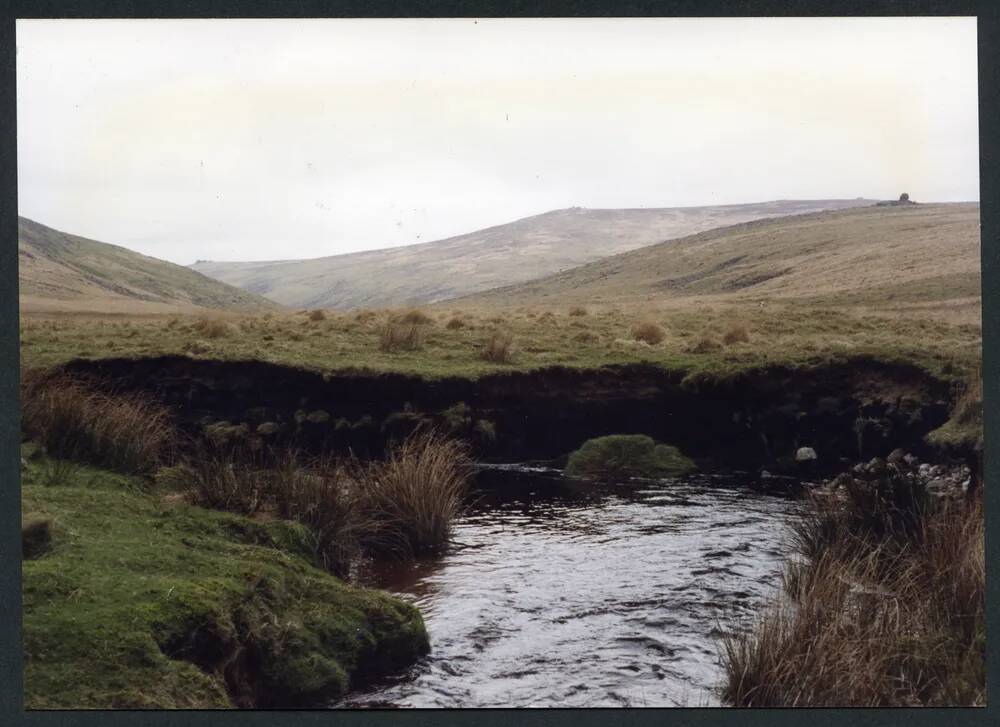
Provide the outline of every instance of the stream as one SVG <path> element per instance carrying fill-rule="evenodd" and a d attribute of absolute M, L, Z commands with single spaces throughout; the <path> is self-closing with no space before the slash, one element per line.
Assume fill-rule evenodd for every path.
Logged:
<path fill-rule="evenodd" d="M 599 484 L 565 481 L 557 470 L 496 465 L 478 473 L 471 508 L 453 527 L 453 545 L 440 557 L 413 562 L 371 564 L 360 577 L 363 584 L 388 590 L 415 603 L 423 614 L 431 641 L 431 653 L 403 674 L 354 692 L 333 707 L 646 707 L 718 705 L 720 636 L 728 629 L 747 623 L 777 594 L 786 556 L 784 521 L 801 507 L 800 501 L 776 487 L 733 476 L 693 476 L 678 480 Z"/>

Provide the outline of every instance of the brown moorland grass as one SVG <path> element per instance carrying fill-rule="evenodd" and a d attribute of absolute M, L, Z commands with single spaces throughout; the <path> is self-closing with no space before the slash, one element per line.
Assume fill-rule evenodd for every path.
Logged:
<path fill-rule="evenodd" d="M 955 382 L 966 377 L 979 356 L 981 335 L 977 308 L 965 311 L 976 316 L 954 322 L 874 309 L 864 314 L 838 308 L 773 303 L 763 308 L 735 304 L 725 299 L 690 299 L 660 306 L 652 321 L 669 330 L 679 345 L 623 346 L 632 322 L 652 314 L 647 306 L 590 307 L 587 318 L 569 318 L 538 309 L 536 317 L 509 316 L 503 328 L 510 331 L 519 345 L 516 359 L 509 364 L 522 371 L 555 365 L 593 369 L 610 364 L 648 363 L 696 376 L 725 376 L 763 365 L 813 366 L 862 356 L 889 361 L 909 361 Z M 22 316 L 21 332 L 22 367 L 45 367 L 79 358 L 135 357 L 191 354 L 221 360 L 257 360 L 331 373 L 344 369 L 406 373 L 432 379 L 449 376 L 474 377 L 493 371 L 496 364 L 480 357 L 480 340 L 471 340 L 467 331 L 483 331 L 483 338 L 493 326 L 484 321 L 496 316 L 468 307 L 461 314 L 465 329 L 430 328 L 423 347 L 407 356 L 379 349 L 379 330 L 392 313 L 371 311 L 360 314 L 333 317 L 304 331 L 302 317 L 281 314 L 248 318 L 246 332 L 212 340 L 192 337 L 190 316 L 170 329 L 165 318 L 130 318 L 133 335 L 126 338 L 115 325 L 121 318 Z M 745 322 L 753 333 L 750 341 L 704 355 L 687 351 L 707 331 L 725 331 L 734 319 Z M 572 323 L 583 323 L 600 341 L 584 345 L 573 340 Z"/>
<path fill-rule="evenodd" d="M 50 456 L 61 459 L 76 460 L 130 474 L 151 472 L 168 459 L 177 439 L 169 411 L 148 397 L 137 394 L 111 395 L 87 386 L 85 381 L 62 374 L 52 375 L 29 371 L 22 377 L 21 390 L 22 412 L 22 428 L 27 435 L 39 442 Z"/>
<path fill-rule="evenodd" d="M 790 566 L 785 581 L 791 600 L 775 603 L 750 630 L 724 638 L 722 660 L 726 676 L 722 697 L 736 706 L 948 706 L 985 704 L 985 571 L 982 502 L 929 501 L 920 488 L 891 473 L 878 482 L 860 486 L 865 492 L 847 492 L 844 502 L 816 504 L 797 528 L 793 540 L 803 560 Z"/>

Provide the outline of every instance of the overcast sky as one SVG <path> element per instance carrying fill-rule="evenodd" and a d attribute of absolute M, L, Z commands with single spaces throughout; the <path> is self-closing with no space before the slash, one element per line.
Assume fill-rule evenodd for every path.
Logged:
<path fill-rule="evenodd" d="M 917 201 L 979 200 L 975 19 L 812 19 L 329 20 L 17 21 L 19 213 L 48 225 L 185 264 L 197 259 L 244 260 L 301 258 L 428 241 L 563 207 L 659 207 L 748 202 L 782 198 L 893 197 L 906 190 Z"/>

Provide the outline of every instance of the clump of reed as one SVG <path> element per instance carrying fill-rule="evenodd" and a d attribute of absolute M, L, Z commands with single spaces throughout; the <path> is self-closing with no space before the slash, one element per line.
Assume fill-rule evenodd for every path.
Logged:
<path fill-rule="evenodd" d="M 492 331 L 480 350 L 480 357 L 484 360 L 494 363 L 511 363 L 514 359 L 516 348 L 513 335 L 510 331 L 505 329 Z"/>
<path fill-rule="evenodd" d="M 202 445 L 197 448 L 194 454 L 180 463 L 161 469 L 156 476 L 158 484 L 166 488 L 184 493 L 192 503 L 204 507 L 245 514 L 254 514 L 263 507 L 269 494 L 271 478 L 270 473 L 246 451 L 234 446 L 220 446 Z"/>
<path fill-rule="evenodd" d="M 981 501 L 930 500 L 917 481 L 892 470 L 876 480 L 848 488 L 842 499 L 816 499 L 795 529 L 792 538 L 799 560 L 788 567 L 785 580 L 790 599 L 774 603 L 752 628 L 723 639 L 724 700 L 738 706 L 944 706 L 985 704 L 985 587 L 984 524 Z"/>
<path fill-rule="evenodd" d="M 429 430 L 419 430 L 390 448 L 385 459 L 356 467 L 355 476 L 359 484 L 359 496 L 367 521 L 377 524 L 366 544 L 369 548 L 407 557 L 440 551 L 448 542 L 453 520 L 461 513 L 467 493 L 471 462 L 466 444 Z"/>
<path fill-rule="evenodd" d="M 379 349 L 384 352 L 407 351 L 421 350 L 424 346 L 426 341 L 426 328 L 425 324 L 390 320 L 379 327 Z"/>
<path fill-rule="evenodd" d="M 111 394 L 101 390 L 81 379 L 65 374 L 53 374 L 29 372 L 21 379 L 22 425 L 25 434 L 38 441 L 49 455 L 56 458 L 80 461 L 130 474 L 151 472 L 170 457 L 176 441 L 176 433 L 169 410 L 147 396 L 136 393 Z"/>

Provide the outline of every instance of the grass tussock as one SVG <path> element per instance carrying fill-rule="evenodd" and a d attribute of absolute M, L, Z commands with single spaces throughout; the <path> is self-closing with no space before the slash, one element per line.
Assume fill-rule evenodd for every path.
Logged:
<path fill-rule="evenodd" d="M 791 565 L 785 578 L 791 601 L 776 603 L 750 631 L 727 637 L 723 642 L 724 700 L 738 706 L 952 706 L 985 704 L 985 568 L 982 503 L 928 499 L 914 480 L 890 473 L 847 492 L 841 502 L 817 501 L 794 531 L 793 541 L 801 560 Z"/>
<path fill-rule="evenodd" d="M 694 463 L 673 446 L 655 442 L 650 436 L 632 434 L 628 435 L 610 435 L 587 440 L 581 447 L 570 454 L 565 471 L 567 476 L 585 479 L 595 479 L 607 481 L 620 481 L 635 477 L 653 478 L 679 476 L 690 472 L 695 469 Z"/>
<path fill-rule="evenodd" d="M 367 519 L 379 525 L 373 532 L 374 540 L 367 543 L 370 548 L 403 556 L 410 556 L 439 551 L 447 544 L 453 520 L 461 513 L 469 485 L 470 461 L 466 445 L 428 430 L 421 430 L 391 448 L 385 460 L 358 467 L 355 475 L 359 483 L 359 495 Z"/>
<path fill-rule="evenodd" d="M 326 313 L 321 309 L 315 309 L 310 311 L 308 315 L 308 319 L 315 322 L 322 321 L 326 319 Z"/>
<path fill-rule="evenodd" d="M 152 471 L 169 458 L 175 443 L 176 435 L 169 411 L 148 397 L 137 394 L 109 394 L 90 387 L 85 382 L 66 375 L 29 374 L 21 380 L 22 428 L 27 435 L 39 442 L 50 456 L 58 459 L 80 461 L 127 473 L 144 473 Z"/>
<path fill-rule="evenodd" d="M 662 327 L 655 323 L 650 321 L 646 321 L 635 324 L 631 331 L 633 339 L 643 342 L 650 345 L 656 345 L 662 342 L 665 338 L 665 333 Z"/>
<path fill-rule="evenodd" d="M 411 309 L 400 315 L 396 320 L 400 323 L 415 325 L 430 325 L 434 322 L 432 317 L 426 313 L 418 309 Z"/>
<path fill-rule="evenodd" d="M 516 349 L 513 334 L 508 330 L 497 330 L 492 332 L 484 343 L 479 356 L 484 360 L 494 363 L 502 363 L 500 364 L 512 363 L 515 357 Z"/>
<path fill-rule="evenodd" d="M 216 339 L 228 337 L 233 333 L 234 329 L 231 324 L 221 319 L 209 317 L 201 317 L 194 322 L 193 327 L 193 331 L 209 339 Z"/>
<path fill-rule="evenodd" d="M 720 343 L 715 339 L 708 336 L 703 336 L 686 349 L 688 353 L 701 354 L 713 353 L 719 350 L 721 347 Z"/>
<path fill-rule="evenodd" d="M 744 324 L 737 324 L 728 329 L 723 336 L 722 342 L 727 346 L 739 343 L 748 343 L 750 340 L 749 328 Z"/>
<path fill-rule="evenodd" d="M 458 330 L 464 328 L 466 325 L 465 321 L 461 318 L 457 316 L 450 318 L 446 324 L 446 330 Z"/>
<path fill-rule="evenodd" d="M 407 351 L 421 350 L 425 346 L 426 336 L 425 325 L 418 323 L 398 321 L 390 321 L 379 327 L 379 349 L 384 352 Z"/>

